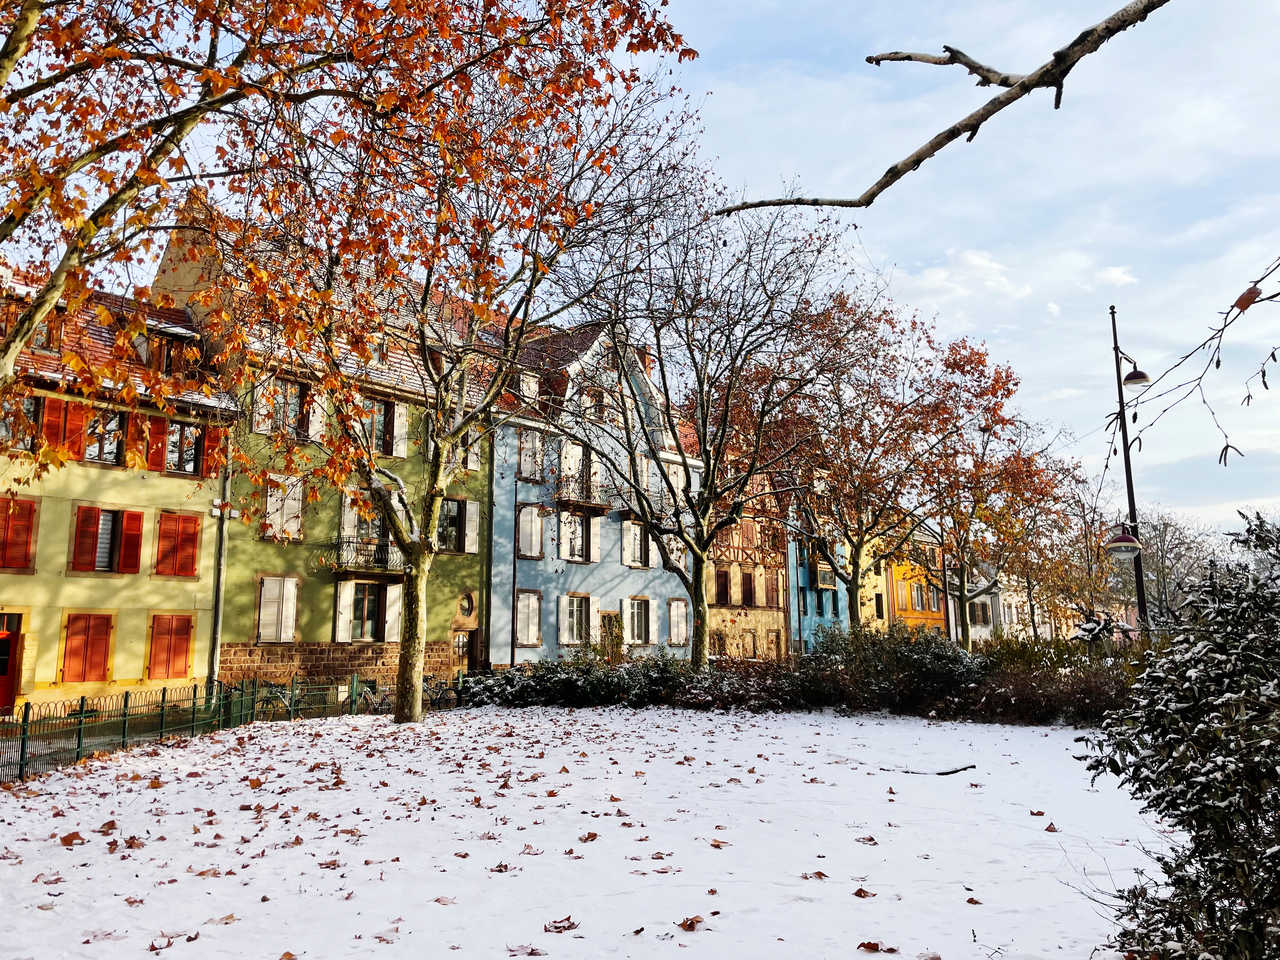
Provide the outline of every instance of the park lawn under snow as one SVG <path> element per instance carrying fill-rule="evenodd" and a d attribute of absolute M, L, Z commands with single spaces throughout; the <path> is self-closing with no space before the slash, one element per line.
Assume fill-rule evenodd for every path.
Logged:
<path fill-rule="evenodd" d="M 0 958 L 124 957 L 162 950 L 168 960 L 195 958 L 480 957 L 539 955 L 562 957 L 856 957 L 858 943 L 875 942 L 910 959 L 934 951 L 945 960 L 1085 957 L 1111 930 L 1106 911 L 1088 898 L 1127 882 L 1146 859 L 1137 846 L 1162 839 L 1111 780 L 1091 789 L 1072 730 L 946 723 L 876 715 L 722 715 L 658 709 L 484 709 L 434 714 L 418 726 L 365 717 L 252 726 L 110 757 L 0 793 Z M 971 764 L 976 768 L 948 776 L 907 774 Z"/>

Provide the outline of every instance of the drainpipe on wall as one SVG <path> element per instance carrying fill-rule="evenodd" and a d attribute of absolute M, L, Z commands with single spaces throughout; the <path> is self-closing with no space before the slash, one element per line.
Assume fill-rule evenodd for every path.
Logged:
<path fill-rule="evenodd" d="M 512 580 L 510 604 L 511 608 L 510 637 L 510 666 L 514 667 L 516 663 L 518 616 L 518 609 L 519 503 L 519 434 L 517 429 L 516 438 L 516 462 L 513 472 L 513 520 L 511 546 L 512 556 Z M 540 618 L 539 625 L 539 634 L 541 630 L 541 603 L 539 609 Z"/>
<path fill-rule="evenodd" d="M 230 457 L 228 452 L 228 461 L 221 470 L 220 496 L 218 510 L 214 589 L 207 685 L 211 688 L 217 679 L 220 668 L 220 661 L 226 567 L 227 541 L 227 524 L 230 518 L 229 498 L 231 475 Z"/>
<path fill-rule="evenodd" d="M 490 479 L 489 511 L 490 515 L 487 534 L 487 549 L 484 609 L 481 628 L 487 654 L 486 660 L 491 670 L 492 662 L 491 611 L 492 605 L 494 525 L 494 512 L 495 500 L 493 492 L 495 478 L 496 434 L 491 433 L 488 455 L 488 463 Z"/>
<path fill-rule="evenodd" d="M 949 640 L 955 641 L 950 613 L 950 596 L 947 588 L 948 580 L 945 552 L 940 551 L 941 563 L 941 580 L 943 585 L 942 596 L 945 632 Z"/>

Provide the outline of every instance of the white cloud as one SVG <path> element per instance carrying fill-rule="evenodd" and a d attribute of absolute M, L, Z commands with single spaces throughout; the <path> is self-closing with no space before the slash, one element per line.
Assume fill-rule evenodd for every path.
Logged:
<path fill-rule="evenodd" d="M 1061 307 L 1055 302 L 1049 301 L 1046 306 L 1047 312 L 1055 318 L 1061 316 Z"/>
<path fill-rule="evenodd" d="M 1098 271 L 1097 278 L 1100 282 L 1114 286 L 1122 287 L 1138 283 L 1138 279 L 1133 275 L 1130 268 L 1126 266 L 1111 266 Z"/>

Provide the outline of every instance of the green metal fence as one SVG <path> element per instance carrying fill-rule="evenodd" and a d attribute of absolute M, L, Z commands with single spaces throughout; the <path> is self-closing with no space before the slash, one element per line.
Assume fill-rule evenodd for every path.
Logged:
<path fill-rule="evenodd" d="M 348 680 L 320 681 L 294 678 L 287 684 L 264 684 L 255 679 L 232 686 L 219 682 L 145 692 L 127 691 L 118 695 L 24 705 L 0 715 L 0 782 L 13 782 L 79 762 L 84 758 L 166 738 L 190 736 L 252 722 L 319 718 L 361 713 L 389 713 L 393 707 L 392 696 L 354 674 Z M 428 680 L 424 684 L 424 706 L 432 710 L 460 705 L 460 688 Z"/>

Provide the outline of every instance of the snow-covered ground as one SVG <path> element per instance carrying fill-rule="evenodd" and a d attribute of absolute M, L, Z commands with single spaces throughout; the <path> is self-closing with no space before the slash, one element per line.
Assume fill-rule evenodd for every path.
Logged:
<path fill-rule="evenodd" d="M 396 727 L 383 717 L 261 724 L 171 745 L 119 754 L 0 794 L 0 958 L 125 957 L 160 949 L 170 958 L 502 957 L 543 953 L 550 957 L 859 957 L 859 943 L 877 943 L 909 959 L 934 951 L 944 959 L 1084 958 L 1109 932 L 1110 920 L 1088 895 L 1126 883 L 1145 858 L 1136 845 L 1162 839 L 1111 781 L 1091 789 L 1070 730 L 929 722 L 881 716 L 721 715 L 663 710 L 478 710 L 432 715 L 422 725 Z M 948 776 L 908 774 L 971 764 L 976 768 Z"/>

